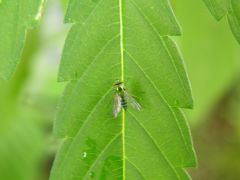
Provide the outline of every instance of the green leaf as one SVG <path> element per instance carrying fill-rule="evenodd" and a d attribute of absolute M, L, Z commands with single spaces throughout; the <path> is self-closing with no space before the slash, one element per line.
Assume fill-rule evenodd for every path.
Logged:
<path fill-rule="evenodd" d="M 27 180 L 38 179 L 39 175 L 39 164 L 42 163 L 46 145 L 42 128 L 42 124 L 41 126 L 38 121 L 44 119 L 39 114 L 38 109 L 28 106 L 23 94 L 29 93 L 29 85 L 28 80 L 30 72 L 29 68 L 32 63 L 32 59 L 39 47 L 39 31 L 29 31 L 26 40 L 26 45 L 24 48 L 20 63 L 13 77 L 8 81 L 0 81 L 0 120 L 1 118 L 0 133 L 0 179 L 13 180 L 17 179 L 20 180 Z M 42 111 L 41 115 L 44 114 Z"/>
<path fill-rule="evenodd" d="M 227 12 L 226 0 L 203 0 L 207 6 L 212 15 L 218 20 L 222 19 L 226 14 Z"/>
<path fill-rule="evenodd" d="M 232 31 L 235 37 L 238 41 L 240 44 L 240 0 L 231 0 L 231 4 L 229 8 L 228 20 Z"/>
<path fill-rule="evenodd" d="M 221 20 L 227 13 L 228 20 L 232 31 L 237 41 L 240 43 L 240 0 L 204 0 L 205 3 L 213 16 L 218 20 Z"/>
<path fill-rule="evenodd" d="M 55 121 L 54 132 L 56 136 L 65 138 L 64 142 L 57 155 L 51 174 L 51 179 L 133 179 L 190 179 L 183 168 L 195 166 L 196 162 L 188 127 L 180 107 L 192 108 L 193 104 L 191 92 L 181 56 L 175 44 L 167 35 L 180 35 L 180 29 L 173 14 L 168 1 L 148 0 L 133 0 L 129 1 L 115 0 L 83 1 L 71 0 L 69 5 L 65 20 L 74 24 L 68 35 L 62 57 L 59 75 L 59 81 L 70 81 L 66 89 L 58 110 L 57 120 Z M 130 108 L 119 115 L 117 119 L 113 118 L 112 112 L 113 90 L 112 86 L 116 78 L 124 81 L 127 88 L 138 100 L 142 107 L 141 111 L 137 112 Z"/>
<path fill-rule="evenodd" d="M 0 3 L 0 26 L 1 24 L 0 33 L 1 40 L 0 49 L 0 78 L 6 80 L 11 78 L 21 57 L 21 54 L 23 49 L 26 36 L 26 31 L 33 26 L 40 17 L 43 4 L 44 0 L 16 0 L 12 1 L 6 0 L 2 0 Z"/>

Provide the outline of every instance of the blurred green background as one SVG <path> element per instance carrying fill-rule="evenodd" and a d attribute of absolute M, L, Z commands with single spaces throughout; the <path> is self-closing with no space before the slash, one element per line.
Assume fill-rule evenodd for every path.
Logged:
<path fill-rule="evenodd" d="M 194 110 L 185 110 L 191 127 L 194 143 L 199 163 L 198 168 L 188 170 L 194 179 L 217 180 L 231 180 L 240 179 L 240 171 L 238 163 L 240 158 L 240 48 L 230 31 L 226 19 L 220 22 L 216 22 L 207 9 L 202 0 L 193 1 L 185 0 L 171 0 L 176 15 L 182 27 L 183 35 L 179 37 L 173 37 L 177 42 L 185 59 L 185 63 L 192 86 L 195 103 Z M 52 126 L 58 101 L 61 97 L 65 83 L 57 83 L 57 74 L 62 48 L 70 25 L 64 25 L 63 22 L 67 1 L 49 0 L 46 4 L 43 17 L 38 28 L 29 31 L 22 58 L 13 79 L 8 82 L 0 82 L 0 117 L 1 121 L 0 128 L 0 180 L 44 180 L 48 178 L 53 159 L 60 143 L 52 135 Z"/>

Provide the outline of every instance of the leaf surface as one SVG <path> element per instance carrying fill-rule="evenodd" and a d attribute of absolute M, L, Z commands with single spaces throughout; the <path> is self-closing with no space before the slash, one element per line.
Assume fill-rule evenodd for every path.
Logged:
<path fill-rule="evenodd" d="M 1 39 L 0 48 L 0 78 L 6 80 L 11 78 L 21 57 L 21 55 L 24 45 L 26 34 L 27 29 L 33 27 L 33 26 L 39 18 L 41 14 L 41 8 L 43 4 L 44 0 L 16 0 L 12 1 L 6 0 L 2 0 L 0 3 L 0 35 Z"/>
<path fill-rule="evenodd" d="M 191 92 L 181 56 L 175 44 L 167 35 L 180 35 L 180 29 L 168 1 L 151 0 L 147 1 L 141 0 L 122 1 L 114 0 L 83 1 L 71 0 L 69 5 L 65 20 L 74 24 L 68 35 L 62 57 L 59 75 L 59 81 L 70 81 L 66 89 L 59 107 L 57 118 L 55 122 L 54 132 L 56 136 L 65 138 L 64 142 L 57 155 L 51 174 L 51 179 L 178 179 L 189 179 L 183 167 L 195 166 L 195 159 L 188 127 L 180 107 L 191 108 L 193 105 Z M 112 113 L 113 89 L 112 85 L 116 79 L 123 80 L 128 91 L 136 97 L 143 108 L 139 113 L 130 108 L 126 111 L 122 111 L 118 118 L 114 119 Z"/>
<path fill-rule="evenodd" d="M 218 20 L 220 20 L 227 14 L 228 21 L 232 31 L 237 41 L 240 43 L 240 0 L 204 0 L 205 3 L 213 16 Z"/>

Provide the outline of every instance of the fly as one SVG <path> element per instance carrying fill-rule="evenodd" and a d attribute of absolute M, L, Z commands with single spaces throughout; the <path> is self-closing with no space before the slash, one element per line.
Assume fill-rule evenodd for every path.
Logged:
<path fill-rule="evenodd" d="M 115 93 L 114 96 L 113 114 L 114 118 L 116 118 L 122 109 L 127 110 L 129 104 L 135 109 L 139 111 L 141 110 L 141 106 L 140 105 L 127 91 L 124 85 L 124 83 L 119 80 L 117 80 L 113 85 Z"/>

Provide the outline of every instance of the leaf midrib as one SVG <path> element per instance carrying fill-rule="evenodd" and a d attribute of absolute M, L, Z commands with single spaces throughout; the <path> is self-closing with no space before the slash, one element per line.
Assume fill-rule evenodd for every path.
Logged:
<path fill-rule="evenodd" d="M 119 14 L 120 36 L 120 54 L 121 58 L 120 62 L 121 66 L 121 81 L 124 82 L 124 44 L 123 23 L 123 1 L 121 0 L 119 0 Z M 125 111 L 122 107 L 122 144 L 123 152 L 122 156 L 123 166 L 123 180 L 127 179 L 126 178 L 126 157 L 125 136 L 125 122 L 126 120 Z"/>

